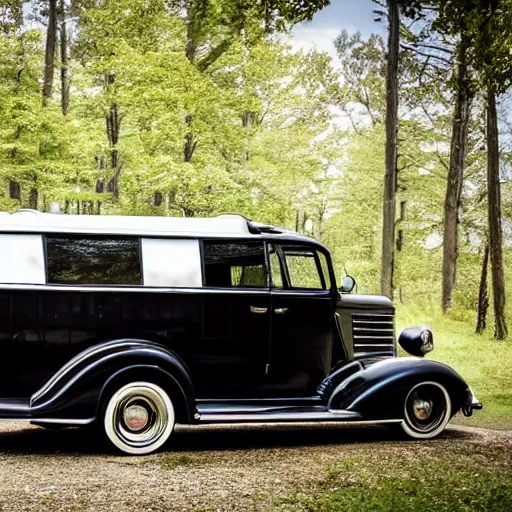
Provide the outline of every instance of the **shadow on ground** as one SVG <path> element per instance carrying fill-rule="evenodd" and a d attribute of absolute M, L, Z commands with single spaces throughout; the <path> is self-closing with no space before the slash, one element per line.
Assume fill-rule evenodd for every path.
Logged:
<path fill-rule="evenodd" d="M 183 452 L 231 450 L 318 446 L 335 444 L 342 445 L 361 443 L 398 442 L 408 442 L 401 439 L 400 435 L 383 427 L 361 427 L 357 428 L 330 424 L 302 425 L 281 425 L 260 425 L 204 426 L 198 427 L 178 426 L 165 450 L 171 452 Z M 0 431 L 0 453 L 39 454 L 104 454 L 105 450 L 92 431 L 73 428 L 53 431 L 21 424 L 8 431 Z M 448 428 L 438 439 L 443 440 L 453 439 L 470 440 L 476 436 L 471 432 Z"/>

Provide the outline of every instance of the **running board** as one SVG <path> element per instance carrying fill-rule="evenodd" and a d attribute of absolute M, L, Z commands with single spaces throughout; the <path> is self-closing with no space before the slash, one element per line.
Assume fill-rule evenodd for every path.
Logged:
<path fill-rule="evenodd" d="M 209 408 L 206 410 L 198 407 L 199 423 L 241 423 L 260 422 L 264 423 L 273 422 L 317 422 L 340 421 L 357 421 L 362 419 L 359 414 L 349 411 L 340 411 L 314 410 L 319 408 L 312 408 L 313 410 L 293 410 L 293 408 L 287 408 L 275 411 L 251 411 L 231 410 L 223 408 L 219 408 L 215 410 Z"/>

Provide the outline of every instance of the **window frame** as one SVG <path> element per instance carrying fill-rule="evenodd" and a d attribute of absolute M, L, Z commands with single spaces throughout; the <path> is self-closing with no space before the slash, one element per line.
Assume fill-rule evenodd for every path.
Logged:
<path fill-rule="evenodd" d="M 331 293 L 336 290 L 336 283 L 334 278 L 331 259 L 329 255 L 325 249 L 314 244 L 310 244 L 300 241 L 269 240 L 267 243 L 268 252 L 270 256 L 270 245 L 274 248 L 278 257 L 284 288 L 273 288 L 273 278 L 271 274 L 271 291 L 310 294 L 314 293 L 321 294 Z M 308 257 L 313 257 L 315 261 L 315 265 L 323 288 L 309 288 L 293 287 L 291 284 L 291 279 L 286 257 L 286 247 L 293 247 L 297 249 L 297 252 L 310 250 L 314 254 Z M 322 253 L 326 260 L 328 276 L 324 276 L 324 272 L 320 258 L 319 253 Z M 269 265 L 270 273 L 273 272 Z"/>
<path fill-rule="evenodd" d="M 144 287 L 144 275 L 141 239 L 141 236 L 128 234 L 114 234 L 92 233 L 48 232 L 42 233 L 43 243 L 43 248 L 45 271 L 45 285 L 53 287 L 63 286 L 63 287 L 108 288 L 140 288 Z M 48 238 L 57 238 L 73 240 L 74 238 L 106 240 L 119 239 L 124 240 L 131 239 L 137 241 L 137 252 L 139 264 L 140 276 L 140 282 L 136 284 L 102 283 L 84 283 L 80 282 L 68 283 L 61 283 L 51 282 L 49 279 Z"/>
<path fill-rule="evenodd" d="M 261 239 L 241 238 L 200 238 L 199 241 L 201 263 L 202 283 L 203 289 L 210 290 L 216 290 L 240 292 L 242 290 L 253 292 L 263 291 L 268 292 L 270 289 L 270 271 L 266 240 Z M 264 260 L 265 282 L 265 286 L 259 287 L 252 287 L 232 286 L 228 287 L 210 286 L 206 285 L 206 272 L 205 249 L 205 243 L 209 243 L 222 245 L 227 244 L 239 244 L 258 243 L 262 245 Z"/>

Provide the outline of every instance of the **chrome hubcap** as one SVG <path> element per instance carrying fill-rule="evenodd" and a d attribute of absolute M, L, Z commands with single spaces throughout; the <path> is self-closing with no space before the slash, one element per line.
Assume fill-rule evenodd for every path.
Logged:
<path fill-rule="evenodd" d="M 405 427 L 411 432 L 413 437 L 428 438 L 435 436 L 444 429 L 451 416 L 451 402 L 447 391 L 443 386 L 435 382 L 424 382 L 415 386 L 409 393 L 405 402 Z"/>
<path fill-rule="evenodd" d="M 124 422 L 130 431 L 137 432 L 145 428 L 149 421 L 149 416 L 148 412 L 146 408 L 140 405 L 132 405 L 125 408 L 123 416 Z"/>
<path fill-rule="evenodd" d="M 433 406 L 432 402 L 428 400 L 416 399 L 413 403 L 413 411 L 416 418 L 420 420 L 427 420 L 430 416 L 432 412 Z"/>
<path fill-rule="evenodd" d="M 174 427 L 174 410 L 171 402 L 166 392 L 155 384 L 147 382 L 133 382 L 121 388 L 112 396 L 105 413 L 105 427 L 108 437 L 116 446 L 129 453 L 149 453 L 161 445 L 168 438 Z"/>

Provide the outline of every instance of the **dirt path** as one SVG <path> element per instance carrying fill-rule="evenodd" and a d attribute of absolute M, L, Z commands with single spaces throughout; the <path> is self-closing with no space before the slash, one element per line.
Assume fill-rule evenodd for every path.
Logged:
<path fill-rule="evenodd" d="M 121 457 L 101 454 L 90 436 L 78 430 L 52 432 L 18 422 L 0 422 L 0 510 L 110 510 L 118 512 L 126 510 L 145 510 L 260 511 L 273 509 L 276 499 L 292 491 L 299 481 L 302 488 L 315 485 L 332 465 L 344 459 L 353 459 L 369 451 L 382 453 L 383 458 L 419 454 L 429 456 L 460 445 L 467 451 L 474 445 L 485 446 L 512 453 L 512 433 L 462 427 L 450 427 L 440 439 L 424 443 L 398 441 L 384 429 L 376 428 L 355 429 L 330 425 L 289 426 L 197 427 L 177 428 L 167 452 L 145 457 Z"/>

